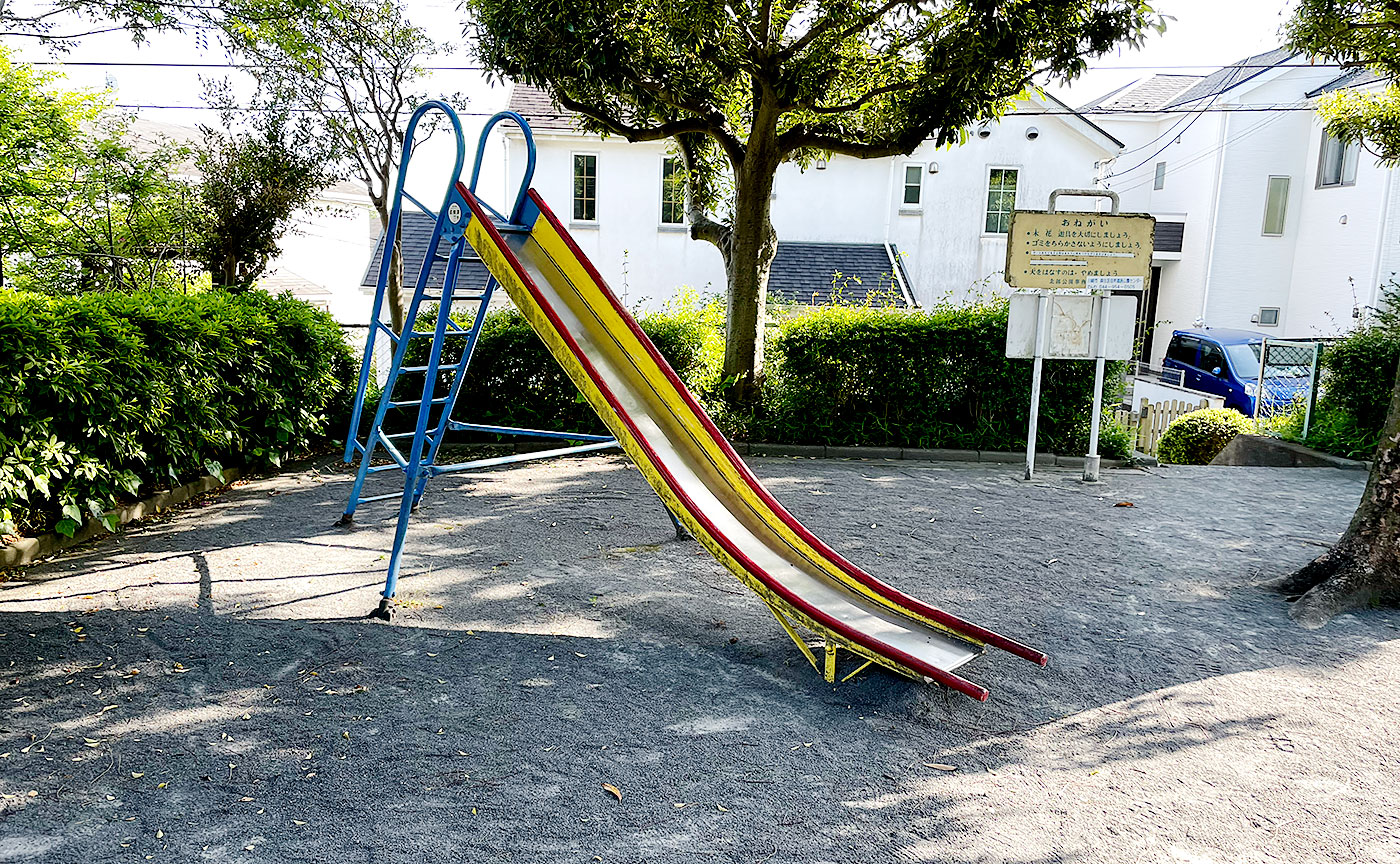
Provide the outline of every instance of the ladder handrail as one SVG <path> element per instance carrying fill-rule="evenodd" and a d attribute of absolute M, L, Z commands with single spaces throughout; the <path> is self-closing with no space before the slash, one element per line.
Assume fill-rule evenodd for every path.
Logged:
<path fill-rule="evenodd" d="M 485 123 L 479 138 L 470 181 L 468 188 L 473 194 L 477 194 L 477 187 L 487 140 L 490 133 L 495 125 L 504 120 L 510 119 L 518 126 L 523 134 L 527 150 L 527 162 L 517 195 L 508 217 L 496 211 L 489 205 L 485 205 L 495 215 L 512 224 L 519 224 L 536 165 L 536 149 L 532 132 L 528 123 L 522 115 L 513 111 L 502 111 L 494 115 Z"/>
<path fill-rule="evenodd" d="M 450 105 L 441 100 L 429 100 L 417 107 L 410 117 L 403 139 L 394 195 L 388 222 L 382 238 L 384 244 L 375 297 L 370 316 L 371 330 L 367 337 L 346 443 L 344 460 L 348 462 L 353 461 L 355 444 L 358 440 L 375 341 L 374 323 L 380 321 L 387 283 L 393 259 L 393 245 L 396 240 L 401 217 L 405 182 L 413 148 L 416 128 L 422 117 L 430 111 L 437 110 L 446 115 L 455 133 L 456 155 L 452 178 L 445 191 L 442 212 L 446 210 L 455 190 L 455 184 L 465 164 L 465 137 L 460 120 Z M 432 261 L 425 261 L 425 270 L 431 265 Z"/>

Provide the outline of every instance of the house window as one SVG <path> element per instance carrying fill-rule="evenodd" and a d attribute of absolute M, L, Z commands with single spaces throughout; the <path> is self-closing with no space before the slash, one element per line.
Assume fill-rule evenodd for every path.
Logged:
<path fill-rule="evenodd" d="M 1345 143 L 1324 131 L 1320 148 L 1317 188 L 1354 185 L 1360 148 L 1358 142 Z"/>
<path fill-rule="evenodd" d="M 1291 178 L 1286 176 L 1269 176 L 1268 181 L 1262 234 L 1266 236 L 1281 236 L 1284 232 L 1286 217 L 1287 202 Z"/>
<path fill-rule="evenodd" d="M 1018 168 L 991 168 L 989 172 L 988 193 L 985 226 L 986 233 L 1008 233 L 1010 224 L 1011 215 L 1015 207 L 1018 176 Z"/>
<path fill-rule="evenodd" d="M 921 202 L 921 197 L 923 166 L 919 164 L 906 164 L 904 172 L 903 204 L 907 206 L 919 206 Z"/>
<path fill-rule="evenodd" d="M 1155 166 L 1153 185 L 1153 190 L 1162 190 L 1164 186 L 1167 162 L 1157 162 Z"/>
<path fill-rule="evenodd" d="M 573 219 L 579 221 L 596 221 L 596 200 L 597 156 L 593 154 L 573 154 Z"/>
<path fill-rule="evenodd" d="M 1258 326 L 1277 327 L 1279 322 L 1280 309 L 1275 307 L 1262 307 L 1259 311 L 1257 319 Z"/>
<path fill-rule="evenodd" d="M 671 156 L 664 158 L 662 162 L 661 189 L 661 223 L 669 225 L 682 224 L 684 220 L 684 175 L 682 171 L 679 157 Z"/>

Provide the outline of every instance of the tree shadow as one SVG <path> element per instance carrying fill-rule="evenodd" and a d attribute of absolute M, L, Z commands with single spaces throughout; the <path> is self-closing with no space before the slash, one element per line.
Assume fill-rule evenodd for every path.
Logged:
<path fill-rule="evenodd" d="M 1392 613 L 1349 615 L 1320 632 L 1294 628 L 1282 603 L 1255 582 L 1299 563 L 1342 525 L 1361 488 L 1338 473 L 1122 475 L 1093 490 L 1052 475 L 1030 486 L 993 470 L 759 460 L 756 466 L 785 504 L 841 552 L 901 588 L 1050 652 L 1052 665 L 1040 670 L 1005 654 L 988 654 L 963 671 L 994 689 L 985 706 L 872 669 L 835 688 L 818 678 L 755 599 L 690 542 L 677 542 L 641 477 L 616 460 L 593 459 L 452 479 L 427 499 L 409 534 L 398 627 L 348 621 L 373 607 L 392 523 L 367 521 L 352 535 L 298 533 L 299 514 L 339 506 L 348 483 L 307 483 L 274 496 L 254 483 L 210 509 L 51 565 L 0 592 L 7 710 L 0 752 L 11 752 L 0 790 L 11 814 L 0 829 L 0 848 L 58 860 L 139 852 L 291 860 L 591 860 L 904 860 L 981 861 L 1166 860 L 1229 844 L 1192 837 L 1192 826 L 1255 819 L 1259 805 L 1212 797 L 1240 769 L 1260 778 L 1240 788 L 1324 781 L 1346 742 L 1320 753 L 1294 741 L 1349 734 L 1320 728 L 1330 699 L 1376 697 L 1375 658 L 1397 634 Z M 95 585 L 118 577 L 131 583 L 121 609 L 81 612 Z M 183 575 L 162 586 L 148 576 L 179 566 Z"/>

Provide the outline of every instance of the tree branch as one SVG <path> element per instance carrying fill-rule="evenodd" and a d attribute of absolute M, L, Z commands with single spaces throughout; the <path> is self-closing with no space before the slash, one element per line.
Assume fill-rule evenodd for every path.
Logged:
<path fill-rule="evenodd" d="M 811 27 L 807 33 L 775 55 L 775 59 L 783 62 L 798 53 L 814 41 L 838 26 L 840 22 L 836 15 L 827 15 Z M 920 0 L 887 0 L 884 4 L 871 11 L 840 31 L 836 38 L 838 42 L 846 39 L 865 30 L 894 8 L 902 5 L 917 6 Z"/>
<path fill-rule="evenodd" d="M 591 118 L 610 133 L 618 135 L 632 143 L 662 140 L 687 133 L 701 133 L 709 135 L 717 141 L 735 165 L 741 164 L 744 157 L 744 149 L 742 143 L 724 128 L 716 128 L 710 119 L 696 117 L 665 122 L 657 126 L 643 127 L 629 125 L 595 107 L 573 99 L 561 92 L 554 95 L 563 107 Z"/>

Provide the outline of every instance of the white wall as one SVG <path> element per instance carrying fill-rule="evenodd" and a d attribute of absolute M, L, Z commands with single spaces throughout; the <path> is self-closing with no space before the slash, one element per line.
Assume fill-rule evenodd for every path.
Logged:
<path fill-rule="evenodd" d="M 1346 332 L 1355 325 L 1352 310 L 1372 304 L 1377 274 L 1376 254 L 1385 244 L 1382 229 L 1390 171 L 1376 165 L 1374 159 L 1363 151 L 1358 164 L 1355 186 L 1316 188 L 1316 173 L 1323 134 L 1320 122 L 1313 121 L 1308 140 L 1305 187 L 1297 220 L 1299 239 L 1288 299 L 1279 330 L 1283 336 L 1333 336 Z M 1381 272 L 1378 279 L 1384 281 L 1389 273 Z"/>
<path fill-rule="evenodd" d="M 604 140 L 576 135 L 537 134 L 537 163 L 533 184 L 548 205 L 567 226 L 576 241 L 614 291 L 628 306 L 657 307 L 686 285 L 702 292 L 723 292 L 725 285 L 723 262 L 718 250 L 709 243 L 692 241 L 683 226 L 660 225 L 660 200 L 662 160 L 667 151 L 663 142 L 629 144 L 617 137 Z M 572 156 L 576 153 L 597 154 L 597 220 L 594 225 L 572 221 Z M 506 191 L 499 201 L 514 201 L 525 162 L 523 139 L 511 134 L 507 139 Z"/>
<path fill-rule="evenodd" d="M 825 169 L 784 164 L 775 181 L 772 219 L 781 241 L 879 244 L 888 235 L 903 255 L 912 293 L 920 303 L 969 297 L 979 281 L 994 276 L 994 290 L 1006 291 L 999 278 L 1005 259 L 1004 235 L 984 235 L 988 167 L 1018 167 L 1018 206 L 1043 210 L 1053 188 L 1094 186 L 1096 162 L 1111 157 L 1117 147 L 1076 118 L 1045 114 L 1012 116 L 991 128 L 991 136 L 946 149 L 927 143 L 906 158 L 865 160 L 834 155 Z M 662 143 L 628 144 L 614 137 L 604 141 L 579 135 L 539 134 L 534 185 L 561 218 L 570 223 L 572 195 L 572 155 L 580 151 L 598 154 L 598 225 L 569 224 L 571 232 L 611 286 L 631 304 L 655 305 L 687 285 L 702 291 L 722 292 L 725 284 L 722 260 L 717 250 L 659 222 Z M 514 196 L 525 160 L 522 138 L 510 135 L 507 146 L 507 197 Z M 922 166 L 922 202 L 917 208 L 902 206 L 904 166 L 910 162 Z M 1063 203 L 1075 209 L 1095 209 L 1091 199 L 1066 199 Z M 1040 136 L 1028 141 L 1025 130 L 1036 126 Z M 927 173 L 929 162 L 938 162 L 939 172 Z"/>

